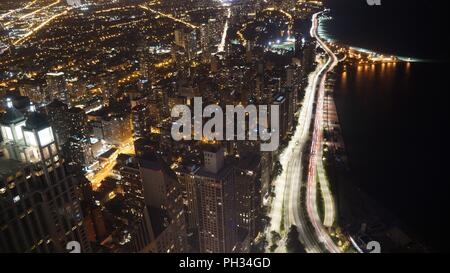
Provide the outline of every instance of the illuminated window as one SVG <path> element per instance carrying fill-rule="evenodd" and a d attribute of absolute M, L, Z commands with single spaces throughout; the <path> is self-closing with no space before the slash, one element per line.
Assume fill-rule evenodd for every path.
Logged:
<path fill-rule="evenodd" d="M 25 131 L 24 130 L 24 134 L 25 140 L 27 144 L 28 145 L 33 146 L 37 146 L 37 141 L 33 132 Z"/>
<path fill-rule="evenodd" d="M 13 199 L 14 203 L 15 203 L 19 202 L 21 198 L 19 197 L 21 196 L 15 196 Z"/>
<path fill-rule="evenodd" d="M 49 147 L 51 148 L 51 152 L 53 155 L 58 153 L 57 152 L 56 146 L 57 145 L 53 144 Z"/>
<path fill-rule="evenodd" d="M 14 140 L 13 134 L 11 129 L 10 127 L 2 126 L 1 129 L 2 135 L 5 140 Z"/>
<path fill-rule="evenodd" d="M 54 140 L 53 134 L 51 128 L 52 127 L 48 127 L 38 132 L 38 134 L 41 146 L 44 146 L 49 144 L 53 142 Z"/>
<path fill-rule="evenodd" d="M 44 151 L 43 152 L 44 158 L 45 160 L 50 158 L 50 155 L 49 150 L 50 149 L 46 148 L 42 150 Z"/>
<path fill-rule="evenodd" d="M 36 161 L 40 160 L 40 156 L 37 149 L 28 149 L 26 152 L 28 160 L 32 162 L 36 162 Z"/>
<path fill-rule="evenodd" d="M 25 126 L 25 122 L 23 122 L 15 126 L 15 130 L 17 139 L 19 140 L 23 139 L 22 127 Z"/>

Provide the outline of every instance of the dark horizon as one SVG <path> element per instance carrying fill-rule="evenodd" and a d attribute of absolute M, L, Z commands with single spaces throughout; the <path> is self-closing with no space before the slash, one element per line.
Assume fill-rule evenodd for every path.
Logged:
<path fill-rule="evenodd" d="M 259 267 L 272 258 L 259 259 L 268 253 L 405 253 L 444 252 L 449 242 L 446 224 L 450 191 L 446 172 L 449 154 L 445 131 L 450 123 L 446 83 L 449 52 L 445 41 L 447 13 L 440 1 L 381 0 L 381 6 L 370 6 L 366 0 L 219 0 L 0 0 L 0 253 L 186 253 L 182 259 L 172 256 L 177 267 L 228 267 L 231 260 L 197 259 L 191 254 L 228 253 L 244 258 L 249 253 L 257 253 L 257 259 L 249 258 L 242 268 Z M 324 39 L 323 29 L 335 42 Z"/>
<path fill-rule="evenodd" d="M 326 6 L 331 8 L 331 13 L 339 19 L 329 26 L 331 34 L 335 34 L 345 43 L 355 44 L 361 47 L 408 57 L 414 57 L 439 61 L 449 61 L 449 53 L 446 42 L 447 24 L 447 10 L 443 1 L 435 0 L 426 1 L 394 0 L 382 0 L 381 6 L 368 6 L 365 0 L 325 0 Z"/>
<path fill-rule="evenodd" d="M 382 1 L 382 7 L 373 7 L 366 5 L 364 1 L 345 0 L 341 1 L 327 0 L 334 20 L 324 22 L 328 35 L 350 46 L 362 47 L 384 53 L 398 54 L 399 56 L 426 59 L 418 63 L 411 63 L 408 69 L 402 65 L 385 70 L 378 66 L 356 71 L 356 68 L 349 68 L 344 80 L 339 72 L 336 93 L 338 112 L 342 119 L 343 133 L 355 177 L 354 183 L 364 189 L 384 208 L 394 213 L 412 233 L 419 237 L 432 249 L 444 251 L 449 241 L 447 237 L 442 235 L 445 231 L 446 220 L 442 218 L 442 208 L 448 208 L 445 201 L 448 188 L 446 173 L 438 170 L 446 168 L 448 149 L 436 143 L 436 135 L 444 137 L 446 133 L 445 125 L 450 123 L 447 103 L 449 98 L 442 81 L 448 73 L 447 64 L 448 52 L 444 38 L 445 28 L 443 15 L 447 10 L 440 9 L 436 1 Z M 434 13 L 432 20 L 421 20 Z"/>

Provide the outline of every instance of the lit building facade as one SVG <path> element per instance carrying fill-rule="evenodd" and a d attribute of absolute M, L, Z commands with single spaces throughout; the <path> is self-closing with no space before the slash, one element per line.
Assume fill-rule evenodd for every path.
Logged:
<path fill-rule="evenodd" d="M 82 252 L 91 252 L 83 221 L 83 217 L 80 206 L 78 182 L 73 175 L 67 173 L 63 159 L 60 155 L 57 142 L 52 128 L 43 114 L 37 112 L 32 105 L 27 119 L 13 107 L 10 100 L 7 101 L 7 112 L 0 121 L 2 136 L 4 140 L 1 145 L 2 153 L 0 160 L 0 252 L 67 252 L 66 246 L 69 241 L 76 241 L 80 244 Z"/>

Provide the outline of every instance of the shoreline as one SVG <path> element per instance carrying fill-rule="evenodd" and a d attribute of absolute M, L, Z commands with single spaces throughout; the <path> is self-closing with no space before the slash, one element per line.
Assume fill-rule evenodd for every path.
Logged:
<path fill-rule="evenodd" d="M 339 104 L 336 100 L 339 95 L 335 91 L 335 86 L 333 85 L 331 93 L 332 103 L 335 107 L 336 113 L 336 122 L 333 126 L 339 128 L 334 136 L 342 142 L 338 145 L 343 149 L 339 155 L 342 159 L 344 166 L 340 165 L 337 161 L 333 162 L 333 167 L 336 171 L 334 179 L 331 180 L 333 191 L 336 197 L 336 203 L 338 214 L 338 219 L 345 230 L 356 235 L 370 235 L 381 241 L 392 241 L 387 243 L 390 249 L 399 249 L 394 240 L 389 238 L 386 234 L 393 230 L 405 241 L 409 241 L 409 243 L 403 242 L 405 250 L 412 247 L 416 250 L 426 252 L 431 251 L 429 247 L 423 244 L 424 238 L 411 228 L 407 227 L 404 220 L 388 210 L 378 199 L 367 192 L 362 186 L 357 183 L 358 175 L 352 167 L 352 159 L 345 147 L 345 139 L 343 130 L 341 124 L 341 112 Z M 368 230 L 372 230 L 371 225 L 377 227 L 371 231 L 362 233 L 358 231 L 365 225 Z M 346 64 L 340 63 L 337 68 L 337 72 L 341 72 Z M 335 73 L 335 81 L 339 80 L 341 73 Z"/>
<path fill-rule="evenodd" d="M 364 48 L 360 46 L 352 44 L 352 43 L 340 40 L 337 38 L 329 34 L 326 29 L 326 21 L 331 21 L 335 19 L 328 18 L 324 21 L 320 20 L 319 25 L 319 29 L 318 33 L 320 37 L 328 42 L 331 42 L 351 49 L 365 54 L 374 54 L 388 56 L 394 56 L 401 61 L 408 62 L 412 62 L 429 63 L 444 62 L 438 60 L 421 58 L 408 56 L 404 56 L 400 55 L 396 52 L 385 52 L 375 49 Z"/>
<path fill-rule="evenodd" d="M 405 221 L 393 213 L 388 211 L 385 206 L 381 205 L 377 198 L 373 197 L 357 183 L 357 173 L 351 167 L 352 160 L 348 155 L 345 145 L 345 138 L 342 130 L 339 107 L 336 102 L 335 82 L 342 75 L 338 73 L 342 71 L 346 66 L 345 62 L 351 66 L 359 64 L 355 60 L 351 60 L 340 63 L 335 71 L 332 86 L 325 96 L 329 96 L 328 107 L 331 107 L 333 121 L 325 125 L 332 130 L 331 134 L 335 140 L 332 149 L 333 157 L 339 154 L 339 163 L 337 157 L 332 159 L 332 167 L 336 172 L 331 174 L 329 168 L 326 168 L 327 175 L 336 175 L 330 181 L 337 209 L 337 218 L 340 226 L 354 239 L 353 235 L 358 237 L 356 239 L 369 236 L 383 242 L 388 253 L 389 252 L 403 251 L 412 249 L 424 252 L 428 252 L 429 248 L 423 244 L 424 238 L 411 228 L 408 228 L 404 223 Z M 425 62 L 423 60 L 399 57 L 392 57 L 388 60 L 375 61 L 371 58 L 372 54 L 379 54 L 372 51 L 362 49 L 349 46 L 326 36 L 322 30 L 323 22 L 320 20 L 319 25 L 321 29 L 317 34 L 329 43 L 331 39 L 334 45 L 365 55 L 363 63 L 371 63 L 376 65 L 385 62 L 401 62 L 405 63 L 416 62 Z"/>
<path fill-rule="evenodd" d="M 369 221 L 368 218 L 378 218 L 377 222 L 381 222 L 385 227 L 383 231 L 378 230 L 378 233 L 387 233 L 390 229 L 395 229 L 397 233 L 403 233 L 397 237 L 408 238 L 409 246 L 413 245 L 416 250 L 428 252 L 431 248 L 422 243 L 428 241 L 421 233 L 414 228 L 409 227 L 405 224 L 408 220 L 402 218 L 391 212 L 379 202 L 379 198 L 374 197 L 357 182 L 358 178 L 357 172 L 351 169 L 352 158 L 348 157 L 344 142 L 345 141 L 340 123 L 340 115 L 341 111 L 336 102 L 336 93 L 333 86 L 332 102 L 335 107 L 339 133 L 337 137 L 341 139 L 344 152 L 342 156 L 347 167 L 339 171 L 335 179 L 330 179 L 337 209 L 337 216 L 341 226 L 346 230 L 348 229 L 356 234 L 355 227 Z M 367 59 L 362 63 L 371 63 L 377 65 L 384 62 L 382 58 L 380 62 L 374 62 L 370 60 L 370 56 L 383 54 L 369 50 L 355 47 L 331 37 L 327 34 L 323 19 L 319 23 L 319 28 L 318 35 L 327 42 L 354 52 L 359 53 Z M 412 63 L 416 62 L 421 63 L 432 63 L 438 61 L 395 56 L 392 56 L 389 62 Z M 351 65 L 359 65 L 352 60 L 351 62 L 343 62 L 339 64 L 336 70 L 341 72 L 346 63 Z M 386 237 L 386 234 L 376 234 L 380 237 Z M 342 77 L 337 72 L 334 77 Z M 326 18 L 327 20 L 332 18 Z"/>

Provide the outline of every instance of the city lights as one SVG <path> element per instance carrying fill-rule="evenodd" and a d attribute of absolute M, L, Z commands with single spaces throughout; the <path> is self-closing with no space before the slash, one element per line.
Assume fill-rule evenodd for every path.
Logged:
<path fill-rule="evenodd" d="M 428 228 L 443 228 L 421 218 L 441 220 L 439 202 L 446 193 L 439 176 L 445 144 L 426 138 L 446 126 L 445 87 L 433 87 L 443 83 L 438 62 L 429 62 L 436 52 L 425 52 L 428 46 L 419 34 L 407 43 L 409 27 L 419 30 L 419 25 L 435 23 L 425 18 L 415 27 L 408 14 L 386 13 L 392 3 L 359 6 L 333 1 L 244 0 L 0 0 L 0 253 L 156 253 L 173 258 L 163 269 L 196 269 L 211 271 L 218 269 L 275 269 L 280 263 L 269 253 L 353 253 L 426 252 L 436 246 L 435 233 L 420 232 Z M 419 201 L 431 215 L 426 215 L 411 200 Z M 235 256 L 207 256 L 212 253 L 231 254 Z M 298 260 L 298 270 L 303 270 L 302 260 Z M 438 130 L 430 130 L 434 124 L 440 124 Z"/>

